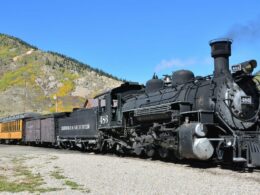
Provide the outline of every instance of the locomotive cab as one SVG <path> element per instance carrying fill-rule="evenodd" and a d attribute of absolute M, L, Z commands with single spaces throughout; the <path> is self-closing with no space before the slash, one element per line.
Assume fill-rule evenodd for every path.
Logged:
<path fill-rule="evenodd" d="M 98 128 L 101 129 L 122 128 L 122 106 L 121 106 L 124 101 L 135 94 L 139 93 L 139 91 L 143 89 L 143 86 L 138 84 L 139 83 L 132 83 L 126 82 L 120 86 L 97 96 L 95 98 L 98 102 Z"/>

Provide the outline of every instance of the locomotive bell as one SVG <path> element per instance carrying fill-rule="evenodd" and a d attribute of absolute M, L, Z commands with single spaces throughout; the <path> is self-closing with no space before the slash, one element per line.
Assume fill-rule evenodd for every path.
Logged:
<path fill-rule="evenodd" d="M 230 75 L 229 64 L 229 56 L 231 56 L 231 48 L 232 40 L 230 39 L 216 39 L 211 41 L 210 40 L 211 51 L 211 55 L 214 59 L 214 76 L 217 77 L 223 75 Z"/>
<path fill-rule="evenodd" d="M 146 93 L 150 93 L 155 92 L 159 90 L 163 89 L 164 85 L 164 84 L 163 80 L 159 79 L 158 80 L 158 76 L 154 74 L 153 78 L 151 80 L 147 81 L 145 91 Z"/>

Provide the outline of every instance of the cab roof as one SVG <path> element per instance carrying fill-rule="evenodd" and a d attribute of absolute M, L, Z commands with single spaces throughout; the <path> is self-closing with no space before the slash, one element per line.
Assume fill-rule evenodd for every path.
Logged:
<path fill-rule="evenodd" d="M 94 97 L 95 99 L 104 95 L 107 94 L 111 93 L 112 94 L 116 93 L 120 93 L 130 90 L 140 90 L 144 88 L 144 86 L 139 84 L 140 83 L 134 82 L 126 82 L 120 85 L 120 86 L 107 91 L 100 94 Z"/>

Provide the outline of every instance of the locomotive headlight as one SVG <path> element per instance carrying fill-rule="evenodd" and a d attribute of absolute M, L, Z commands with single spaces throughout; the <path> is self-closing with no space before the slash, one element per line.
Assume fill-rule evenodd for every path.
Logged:
<path fill-rule="evenodd" d="M 198 137 L 202 137 L 206 136 L 207 132 L 207 130 L 206 126 L 201 123 L 198 123 L 195 127 L 195 133 Z"/>
<path fill-rule="evenodd" d="M 250 61 L 246 61 L 248 62 L 244 64 L 244 67 L 242 67 L 244 72 L 248 74 L 251 74 L 253 71 L 255 67 L 256 69 L 257 64 L 256 60 L 248 60 Z"/>
<path fill-rule="evenodd" d="M 255 60 L 248 60 L 250 61 L 243 62 L 239 64 L 235 65 L 232 66 L 232 69 L 233 73 L 242 73 L 251 74 L 253 71 L 255 67 L 256 69 L 257 63 L 257 61 Z"/>

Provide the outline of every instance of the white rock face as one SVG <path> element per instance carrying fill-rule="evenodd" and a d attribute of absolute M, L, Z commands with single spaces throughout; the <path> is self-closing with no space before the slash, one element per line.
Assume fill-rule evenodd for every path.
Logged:
<path fill-rule="evenodd" d="M 74 92 L 71 93 L 72 96 L 78 96 L 87 98 L 90 93 L 91 93 L 89 89 L 79 86 L 77 86 Z"/>

